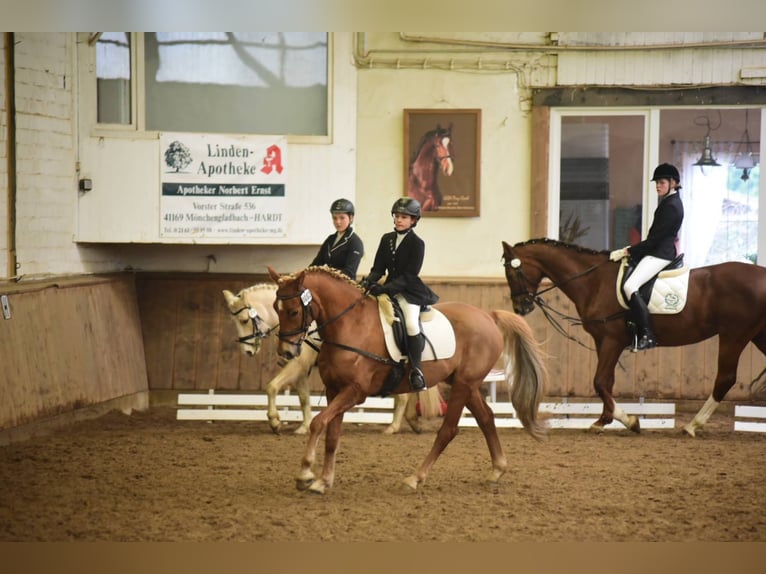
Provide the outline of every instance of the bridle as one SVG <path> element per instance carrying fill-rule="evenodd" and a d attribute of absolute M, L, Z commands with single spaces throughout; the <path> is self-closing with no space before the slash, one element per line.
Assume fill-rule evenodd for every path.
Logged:
<path fill-rule="evenodd" d="M 562 313 L 551 306 L 542 298 L 543 294 L 589 274 L 598 268 L 609 260 L 602 261 L 570 277 L 559 283 L 551 282 L 550 286 L 540 291 L 531 289 L 529 280 L 523 270 L 521 261 L 517 256 L 504 261 L 504 267 L 512 269 L 516 275 L 517 281 L 521 286 L 523 290 L 519 292 L 514 292 L 511 286 L 511 301 L 520 300 L 522 310 L 528 313 L 533 309 L 535 304 L 539 307 L 550 324 L 561 334 L 567 338 L 576 342 L 582 346 L 589 348 L 567 333 L 553 315 L 568 321 L 573 325 L 583 325 L 587 322 L 604 323 L 625 316 L 624 311 L 599 319 L 583 319 Z"/>
<path fill-rule="evenodd" d="M 288 332 L 279 331 L 278 336 L 280 340 L 286 341 L 300 349 L 304 342 L 318 352 L 318 347 L 314 345 L 309 337 L 339 319 L 355 307 L 367 297 L 366 293 L 364 293 L 338 314 L 321 323 L 317 322 L 317 326 L 310 330 L 311 323 L 318 320 L 313 310 L 314 297 L 308 288 L 304 288 L 302 291 L 287 295 L 277 295 L 277 301 L 284 301 L 300 297 L 302 313 L 301 326 Z M 322 344 L 332 345 L 350 351 L 354 352 L 377 361 L 389 364 L 397 364 L 390 359 L 368 351 L 333 341 L 322 339 Z M 296 342 L 288 339 L 298 334 L 302 335 Z"/>
<path fill-rule="evenodd" d="M 232 316 L 238 316 L 242 311 L 247 311 L 248 316 L 252 324 L 253 330 L 253 334 L 238 337 L 237 341 L 242 344 L 249 345 L 258 349 L 259 345 L 255 342 L 268 337 L 279 327 L 279 324 L 269 327 L 265 322 L 258 314 L 256 310 L 249 305 L 245 305 L 235 311 L 231 311 Z M 265 330 L 260 329 L 260 325 L 265 325 Z"/>

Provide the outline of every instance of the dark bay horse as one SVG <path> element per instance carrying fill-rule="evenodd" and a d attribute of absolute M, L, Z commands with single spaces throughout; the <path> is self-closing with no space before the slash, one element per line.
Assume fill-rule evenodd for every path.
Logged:
<path fill-rule="evenodd" d="M 310 267 L 296 274 L 281 276 L 269 267 L 270 276 L 278 285 L 276 307 L 280 321 L 279 353 L 288 359 L 300 354 L 311 323 L 315 321 L 323 342 L 318 358 L 318 368 L 327 393 L 328 407 L 312 419 L 307 449 L 296 484 L 299 489 L 322 494 L 333 485 L 336 456 L 344 413 L 370 396 L 379 394 L 391 369 L 376 298 L 366 294 L 359 284 L 327 267 Z M 489 313 L 464 303 L 450 302 L 434 305 L 451 323 L 456 341 L 456 348 L 452 356 L 423 362 L 423 370 L 429 387 L 443 381 L 451 386 L 447 409 L 431 450 L 416 472 L 403 481 L 413 490 L 422 484 L 440 454 L 457 434 L 459 420 L 466 405 L 476 419 L 488 445 L 492 463 L 489 480 L 496 483 L 508 467 L 498 436 L 493 414 L 481 393 L 482 380 L 502 356 L 507 370 L 513 369 L 512 402 L 524 427 L 535 439 L 544 436 L 546 429 L 536 416 L 547 373 L 537 344 L 526 321 L 511 312 L 500 310 Z M 312 470 L 321 434 L 326 431 L 324 467 L 318 480 Z M 393 392 L 397 394 L 410 392 L 406 369 Z"/>
<path fill-rule="evenodd" d="M 436 128 L 425 133 L 419 142 L 412 157 L 409 162 L 407 195 L 419 201 L 423 211 L 437 211 L 442 202 L 442 196 L 439 190 L 437 179 L 439 171 L 446 176 L 451 176 L 453 172 L 452 149 L 451 136 L 452 124 L 447 128 L 442 128 L 438 123 Z"/>
<path fill-rule="evenodd" d="M 604 404 L 601 416 L 591 427 L 600 431 L 615 418 L 636 432 L 640 431 L 638 419 L 627 415 L 615 405 L 613 397 L 614 371 L 621 353 L 631 341 L 625 322 L 625 310 L 617 303 L 616 280 L 620 264 L 609 261 L 609 251 L 600 252 L 548 239 L 534 239 L 511 246 L 502 241 L 505 272 L 514 308 L 518 314 L 527 314 L 542 302 L 537 291 L 541 281 L 545 276 L 574 303 L 584 328 L 594 339 L 597 352 L 597 367 L 592 385 Z M 712 393 L 695 417 L 683 430 L 691 436 L 706 423 L 735 382 L 739 357 L 750 341 L 766 355 L 766 268 L 740 262 L 729 262 L 690 270 L 686 305 L 680 313 L 651 316 L 658 346 L 680 346 L 695 343 L 719 335 L 718 369 Z"/>

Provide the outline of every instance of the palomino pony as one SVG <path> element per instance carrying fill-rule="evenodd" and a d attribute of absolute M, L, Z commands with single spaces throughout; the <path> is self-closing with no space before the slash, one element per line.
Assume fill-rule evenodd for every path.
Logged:
<path fill-rule="evenodd" d="M 594 339 L 597 352 L 597 367 L 592 385 L 604 404 L 601 416 L 592 426 L 593 430 L 600 431 L 615 418 L 637 433 L 640 429 L 638 419 L 625 413 L 615 405 L 612 394 L 616 364 L 631 338 L 625 322 L 626 312 L 618 303 L 616 283 L 620 264 L 609 261 L 609 251 L 600 252 L 548 239 L 534 239 L 512 246 L 503 241 L 505 273 L 515 311 L 522 315 L 533 311 L 535 303 L 544 307 L 538 288 L 542 279 L 547 276 L 554 284 L 546 290 L 558 288 L 574 303 L 584 328 Z M 766 354 L 766 268 L 744 263 L 729 262 L 690 270 L 686 303 L 679 313 L 652 315 L 652 322 L 658 346 L 680 346 L 698 342 L 719 335 L 718 369 L 712 393 L 695 417 L 683 430 L 691 436 L 706 423 L 735 382 L 739 358 L 748 342 L 752 342 L 762 353 Z"/>
<path fill-rule="evenodd" d="M 451 134 L 452 124 L 447 128 L 442 128 L 438 123 L 436 128 L 425 133 L 422 137 L 409 163 L 407 195 L 419 201 L 423 211 L 437 211 L 442 202 L 442 196 L 439 190 L 437 180 L 439 170 L 446 176 L 451 176 L 454 168 L 452 160 L 451 141 Z"/>
<path fill-rule="evenodd" d="M 263 340 L 276 332 L 280 323 L 274 307 L 277 286 L 272 283 L 259 283 L 243 289 L 235 294 L 228 290 L 222 292 L 236 327 L 242 353 L 252 357 L 259 352 Z M 268 399 L 267 414 L 269 425 L 274 433 L 279 434 L 281 423 L 276 405 L 276 397 L 283 387 L 288 385 L 298 393 L 303 418 L 302 423 L 295 429 L 294 434 L 307 434 L 311 417 L 309 375 L 315 363 L 321 341 L 316 337 L 312 337 L 311 342 L 300 356 L 283 364 L 281 370 L 267 383 L 266 390 Z M 404 418 L 416 433 L 422 432 L 422 426 L 416 411 L 416 401 L 409 401 L 410 394 L 402 394 L 395 397 L 393 420 L 384 430 L 385 435 L 399 433 Z M 418 394 L 421 404 L 421 410 L 425 419 L 435 416 L 439 410 L 439 390 L 434 387 Z"/>
<path fill-rule="evenodd" d="M 312 419 L 307 448 L 296 483 L 299 490 L 322 493 L 333 485 L 336 456 L 344 413 L 370 396 L 379 394 L 392 368 L 385 341 L 376 298 L 365 293 L 359 284 L 326 267 L 310 267 L 297 274 L 281 276 L 269 267 L 270 276 L 278 285 L 276 307 L 280 320 L 279 353 L 289 359 L 306 352 L 303 343 L 314 320 L 323 342 L 318 359 L 320 374 L 327 391 L 328 407 Z M 419 468 L 403 481 L 413 490 L 422 484 L 439 455 L 456 435 L 463 408 L 467 406 L 485 437 L 492 461 L 490 481 L 496 482 L 508 467 L 497 433 L 493 414 L 481 393 L 482 382 L 500 357 L 504 357 L 507 371 L 513 366 L 512 402 L 524 427 L 536 438 L 544 436 L 545 428 L 537 419 L 537 411 L 546 373 L 530 328 L 523 319 L 507 311 L 486 312 L 465 303 L 452 302 L 433 305 L 451 322 L 456 343 L 452 356 L 422 362 L 428 385 L 443 381 L 451 386 L 446 413 L 431 450 Z M 312 471 L 319 439 L 326 430 L 324 465 L 319 479 Z M 406 393 L 410 389 L 405 370 L 395 382 L 393 393 Z"/>

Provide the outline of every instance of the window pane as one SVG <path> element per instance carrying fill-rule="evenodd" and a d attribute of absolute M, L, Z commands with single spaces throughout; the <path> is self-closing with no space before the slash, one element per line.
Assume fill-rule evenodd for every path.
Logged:
<path fill-rule="evenodd" d="M 615 115 L 611 116 L 563 116 L 561 128 L 561 153 L 559 239 L 568 242 L 599 250 L 615 248 L 633 244 L 640 240 L 643 197 L 643 172 L 644 116 Z"/>
<path fill-rule="evenodd" d="M 328 41 L 325 33 L 221 32 L 166 32 L 160 33 L 145 33 L 146 127 L 151 130 L 220 133 L 237 133 L 327 135 L 327 63 Z"/>
<path fill-rule="evenodd" d="M 131 71 L 130 38 L 129 34 L 124 32 L 103 32 L 96 43 L 96 65 L 97 87 L 97 119 L 98 123 L 121 124 L 131 124 Z"/>
<path fill-rule="evenodd" d="M 662 110 L 661 115 L 661 151 L 678 167 L 682 182 L 681 196 L 684 204 L 684 221 L 681 231 L 679 250 L 684 253 L 685 263 L 691 267 L 697 267 L 731 261 L 757 263 L 759 195 L 760 174 L 757 136 L 760 132 L 761 113 L 756 109 L 723 109 L 719 110 L 687 109 L 683 110 Z M 696 166 L 703 153 L 704 139 L 709 133 L 712 158 L 720 165 Z M 745 161 L 748 140 L 751 144 L 750 162 Z M 745 173 L 739 165 L 752 165 Z M 755 143 L 751 134 L 756 134 Z"/>

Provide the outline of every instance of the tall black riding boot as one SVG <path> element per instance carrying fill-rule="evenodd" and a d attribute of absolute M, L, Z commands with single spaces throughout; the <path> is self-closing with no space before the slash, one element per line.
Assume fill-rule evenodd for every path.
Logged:
<path fill-rule="evenodd" d="M 633 351 L 635 352 L 639 350 L 650 349 L 656 347 L 656 340 L 651 325 L 651 318 L 646 304 L 637 291 L 632 296 L 630 300 L 630 307 L 634 320 L 641 330 L 637 335 L 637 341 Z"/>
<path fill-rule="evenodd" d="M 423 374 L 421 360 L 423 347 L 425 342 L 422 333 L 414 336 L 407 336 L 408 357 L 409 357 L 411 371 L 409 378 L 410 386 L 413 391 L 419 391 L 427 389 Z"/>

